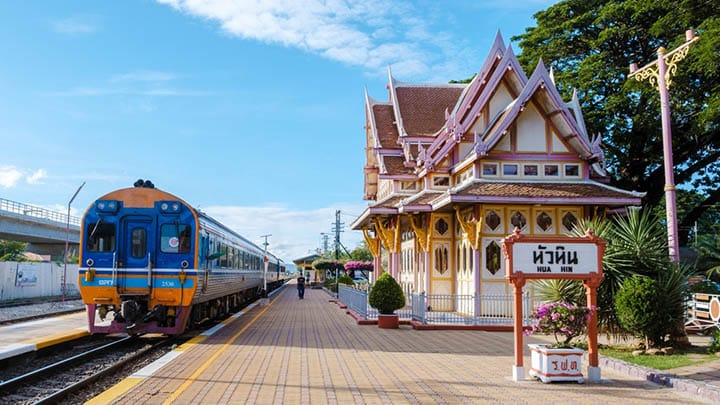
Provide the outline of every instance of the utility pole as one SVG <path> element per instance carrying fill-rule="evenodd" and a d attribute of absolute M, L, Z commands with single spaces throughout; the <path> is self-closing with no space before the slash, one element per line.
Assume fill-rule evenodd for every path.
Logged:
<path fill-rule="evenodd" d="M 322 256 L 325 257 L 327 255 L 328 249 L 329 235 L 326 233 L 322 232 L 321 234 L 322 240 L 322 245 L 323 247 L 322 252 Z"/>
<path fill-rule="evenodd" d="M 344 225 L 340 220 L 340 210 L 336 210 L 336 220 L 334 224 L 333 222 L 334 227 L 335 237 L 335 247 L 334 245 L 335 253 L 335 259 L 337 263 L 339 260 L 340 236 L 341 231 L 342 233 L 342 226 Z M 336 267 L 336 291 L 339 295 L 339 268 Z"/>
<path fill-rule="evenodd" d="M 264 248 L 263 265 L 263 290 L 266 298 L 268 293 L 267 288 L 267 276 L 268 262 L 269 260 L 267 256 L 267 248 L 269 244 L 268 241 L 268 237 L 272 236 L 272 234 L 260 235 L 260 237 L 265 239 L 263 244 Z"/>
<path fill-rule="evenodd" d="M 663 138 L 664 162 L 666 210 L 669 254 L 672 261 L 679 262 L 679 248 L 675 189 L 673 169 L 673 159 L 671 125 L 671 117 L 669 101 L 669 90 L 672 75 L 677 71 L 677 63 L 683 60 L 689 51 L 690 45 L 699 39 L 692 30 L 686 30 L 686 42 L 668 53 L 664 47 L 657 49 L 657 60 L 641 68 L 635 62 L 630 65 L 630 77 L 635 77 L 639 82 L 646 79 L 660 91 L 662 132 Z"/>
<path fill-rule="evenodd" d="M 340 233 L 343 232 L 342 228 L 345 224 L 340 221 L 340 210 L 336 210 L 336 220 L 333 224 L 333 230 L 335 234 L 334 246 L 335 254 L 335 260 L 339 260 L 340 237 Z"/>

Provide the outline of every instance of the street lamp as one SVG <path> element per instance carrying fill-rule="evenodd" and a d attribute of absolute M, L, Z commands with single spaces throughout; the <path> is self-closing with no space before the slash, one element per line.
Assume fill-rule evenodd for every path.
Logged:
<path fill-rule="evenodd" d="M 267 272 L 269 261 L 267 254 L 267 247 L 269 244 L 267 240 L 269 236 L 273 236 L 271 234 L 261 235 L 260 237 L 265 239 L 263 245 L 264 245 L 263 268 L 263 286 L 264 296 L 266 297 L 268 296 L 267 285 Z"/>
<path fill-rule="evenodd" d="M 66 281 L 67 273 L 67 262 L 68 258 L 69 238 L 70 211 L 72 203 L 82 188 L 86 184 L 83 182 L 78 188 L 71 198 L 68 203 L 67 211 L 66 226 L 66 237 L 64 255 L 64 265 L 62 289 L 62 296 L 61 305 L 64 306 L 66 293 L 67 279 Z"/>
<path fill-rule="evenodd" d="M 675 189 L 673 169 L 672 142 L 669 99 L 669 87 L 672 82 L 671 77 L 677 70 L 677 63 L 683 60 L 689 51 L 689 46 L 700 38 L 691 30 L 686 30 L 686 42 L 668 53 L 663 46 L 657 50 L 658 60 L 639 69 L 636 63 L 630 65 L 630 77 L 634 77 L 640 81 L 647 79 L 651 85 L 659 89 L 661 104 L 661 117 L 663 137 L 664 162 L 666 209 L 669 255 L 672 261 L 679 262 L 679 249 Z"/>

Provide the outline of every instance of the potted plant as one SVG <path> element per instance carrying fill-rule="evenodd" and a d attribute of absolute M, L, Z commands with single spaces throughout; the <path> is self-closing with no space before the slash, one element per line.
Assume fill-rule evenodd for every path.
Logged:
<path fill-rule="evenodd" d="M 405 306 L 405 297 L 401 287 L 389 273 L 383 273 L 376 281 L 372 287 L 369 294 L 369 303 L 372 307 L 377 309 L 379 313 L 378 318 L 378 327 L 383 328 L 398 328 L 399 322 L 399 316 L 393 312 Z"/>
<path fill-rule="evenodd" d="M 575 381 L 580 382 L 584 381 L 581 369 L 583 350 L 571 346 L 572 339 L 585 334 L 587 330 L 587 325 L 594 311 L 590 308 L 563 302 L 542 303 L 529 316 L 535 321 L 527 334 L 539 333 L 554 336 L 556 342 L 552 344 L 528 344 L 531 351 L 531 364 L 530 375 L 539 379 L 544 382 L 559 381 Z"/>

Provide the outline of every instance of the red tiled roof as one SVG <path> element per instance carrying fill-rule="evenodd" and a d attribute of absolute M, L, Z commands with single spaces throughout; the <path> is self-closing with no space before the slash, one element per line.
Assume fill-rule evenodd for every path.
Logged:
<path fill-rule="evenodd" d="M 641 198 L 634 193 L 605 187 L 599 184 L 589 183 L 536 183 L 532 182 L 520 183 L 511 183 L 489 182 L 487 183 L 477 183 L 472 185 L 465 189 L 452 194 L 454 195 L 500 197 L 549 199 L 560 198 L 568 199 L 579 198 L 622 199 L 634 198 L 639 202 Z"/>
<path fill-rule="evenodd" d="M 424 204 L 429 204 L 439 196 L 443 194 L 444 193 L 439 192 L 436 192 L 432 193 L 428 193 L 411 202 L 411 204 L 415 204 L 419 205 Z"/>
<path fill-rule="evenodd" d="M 397 148 L 400 146 L 397 144 L 398 136 L 397 127 L 394 122 L 395 120 L 392 105 L 387 105 L 377 104 L 372 107 L 378 136 L 381 145 L 377 145 L 384 148 Z"/>
<path fill-rule="evenodd" d="M 463 89 L 462 87 L 397 87 L 395 90 L 404 128 L 408 135 L 433 135 L 440 129 L 445 122 L 445 110 L 452 110 L 456 103 Z"/>
<path fill-rule="evenodd" d="M 413 169 L 404 166 L 405 157 L 395 156 L 382 156 L 383 161 L 385 165 L 387 172 L 386 174 L 392 175 L 407 174 L 413 174 Z"/>
<path fill-rule="evenodd" d="M 396 208 L 396 205 L 403 199 L 408 197 L 405 195 L 398 195 L 391 197 L 388 199 L 376 204 L 372 205 L 371 208 Z"/>

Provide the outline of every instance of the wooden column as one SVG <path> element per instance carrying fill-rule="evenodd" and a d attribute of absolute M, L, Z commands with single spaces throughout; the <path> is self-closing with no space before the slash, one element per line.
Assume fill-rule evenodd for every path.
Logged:
<path fill-rule="evenodd" d="M 588 357 L 589 361 L 588 370 L 588 380 L 592 382 L 600 381 L 601 377 L 601 372 L 599 367 L 598 350 L 598 338 L 597 315 L 597 291 L 603 276 L 596 273 L 589 278 L 583 281 L 586 291 L 587 306 L 591 309 L 592 313 L 587 327 L 588 341 Z"/>
<path fill-rule="evenodd" d="M 515 273 L 509 280 L 513 287 L 513 315 L 514 345 L 514 350 L 513 381 L 521 381 L 525 379 L 523 352 L 523 289 L 526 280 L 521 273 Z"/>

